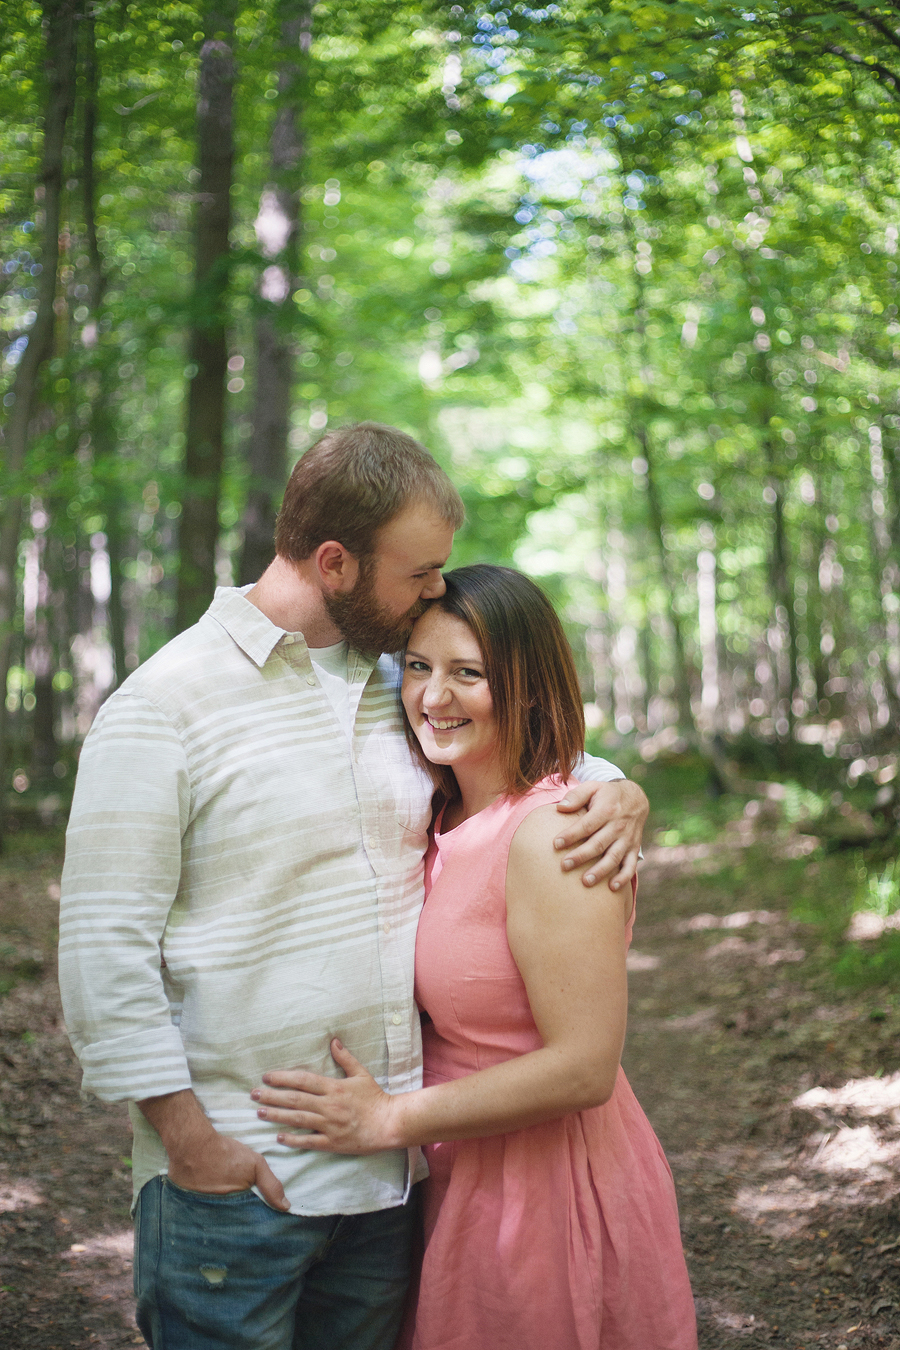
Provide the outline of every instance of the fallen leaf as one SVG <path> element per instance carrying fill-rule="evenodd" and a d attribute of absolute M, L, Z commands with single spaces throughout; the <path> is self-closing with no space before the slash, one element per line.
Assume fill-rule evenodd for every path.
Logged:
<path fill-rule="evenodd" d="M 826 1265 L 829 1271 L 846 1275 L 851 1275 L 854 1273 L 852 1268 L 843 1256 L 840 1253 L 836 1252 L 830 1255 L 826 1261 Z"/>

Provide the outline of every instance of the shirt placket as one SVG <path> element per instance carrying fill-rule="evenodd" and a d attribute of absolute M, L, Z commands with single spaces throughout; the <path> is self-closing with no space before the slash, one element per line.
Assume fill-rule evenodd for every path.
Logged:
<path fill-rule="evenodd" d="M 400 938 L 397 853 L 399 828 L 393 803 L 385 800 L 375 791 L 359 758 L 356 741 L 356 715 L 367 694 L 367 682 L 374 673 L 351 654 L 349 677 L 350 681 L 351 715 L 354 720 L 354 749 L 353 756 L 364 848 L 374 873 L 378 908 L 377 937 L 382 989 L 382 1017 L 388 1056 L 388 1086 L 392 1088 L 407 1080 L 412 1067 L 413 1051 L 413 1018 L 417 1016 L 412 999 L 410 970 Z"/>

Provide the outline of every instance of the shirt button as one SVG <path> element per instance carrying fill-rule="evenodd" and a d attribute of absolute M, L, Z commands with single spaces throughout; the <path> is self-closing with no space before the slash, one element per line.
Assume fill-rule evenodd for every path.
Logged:
<path fill-rule="evenodd" d="M 316 680 L 313 675 L 309 675 L 306 679 L 306 683 L 310 686 L 315 686 Z"/>
<path fill-rule="evenodd" d="M 391 1020 L 394 1025 L 400 1025 L 402 1021 L 401 1015 L 398 1013 L 393 1013 Z"/>
<path fill-rule="evenodd" d="M 289 635 L 285 635 L 283 641 L 285 646 L 289 646 L 294 644 L 295 640 L 293 636 Z"/>
<path fill-rule="evenodd" d="M 385 935 L 389 934 L 391 930 L 391 926 L 389 922 L 385 922 L 383 925 L 383 931 Z"/>

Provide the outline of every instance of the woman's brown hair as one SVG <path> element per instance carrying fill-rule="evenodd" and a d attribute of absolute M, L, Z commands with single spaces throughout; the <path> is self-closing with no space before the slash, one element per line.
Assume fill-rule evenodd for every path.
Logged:
<path fill-rule="evenodd" d="M 585 722 L 581 694 L 571 649 L 553 605 L 535 583 L 521 573 L 505 567 L 481 564 L 456 569 L 445 574 L 446 594 L 433 604 L 469 625 L 481 649 L 499 731 L 501 761 L 504 767 L 507 791 L 511 796 L 523 793 L 541 779 L 552 774 L 567 780 L 584 747 Z M 407 739 L 413 752 L 445 799 L 450 800 L 459 792 L 451 768 L 428 762 L 404 713 Z"/>

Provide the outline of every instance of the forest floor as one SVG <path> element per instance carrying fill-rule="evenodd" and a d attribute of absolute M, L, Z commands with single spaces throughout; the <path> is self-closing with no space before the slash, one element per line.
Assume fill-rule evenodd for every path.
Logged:
<path fill-rule="evenodd" d="M 630 956 L 631 1016 L 625 1068 L 667 1151 L 677 1181 L 687 1256 L 697 1302 L 702 1350 L 771 1346 L 792 1350 L 900 1350 L 900 1004 L 886 984 L 839 988 L 821 927 L 793 917 L 805 892 L 841 888 L 850 874 L 848 861 L 813 853 L 816 841 L 746 815 L 701 844 L 649 845 L 642 873 L 634 950 Z M 142 1344 L 131 1307 L 129 1127 L 124 1109 L 79 1099 L 79 1074 L 62 1028 L 53 968 L 60 857 L 58 840 L 22 835 L 0 866 L 0 990 L 9 989 L 0 1005 L 0 1343 L 9 1350 L 69 1350 Z"/>

